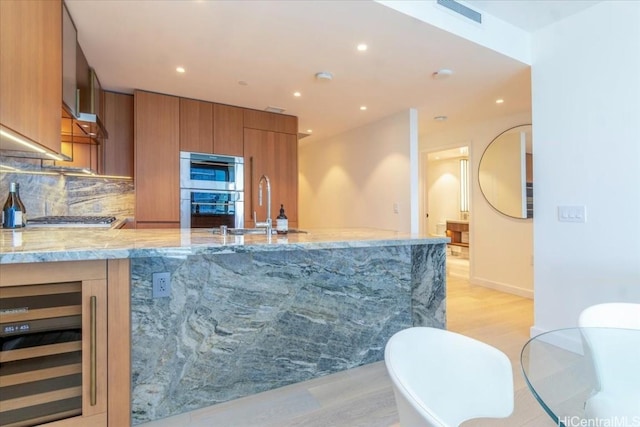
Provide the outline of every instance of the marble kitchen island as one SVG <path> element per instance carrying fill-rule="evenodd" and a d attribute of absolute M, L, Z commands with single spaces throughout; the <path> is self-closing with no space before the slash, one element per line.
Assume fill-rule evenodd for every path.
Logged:
<path fill-rule="evenodd" d="M 448 239 L 425 237 L 371 229 L 311 230 L 307 234 L 226 236 L 215 235 L 205 230 L 85 230 L 73 233 L 68 230 L 35 231 L 26 229 L 17 241 L 10 232 L 3 231 L 0 264 L 126 258 L 130 260 L 131 290 L 132 424 L 136 424 L 173 415 L 247 395 L 382 360 L 385 343 L 394 332 L 413 325 L 445 327 L 445 247 Z M 171 295 L 165 298 L 152 298 L 152 273 L 166 272 L 170 273 Z"/>

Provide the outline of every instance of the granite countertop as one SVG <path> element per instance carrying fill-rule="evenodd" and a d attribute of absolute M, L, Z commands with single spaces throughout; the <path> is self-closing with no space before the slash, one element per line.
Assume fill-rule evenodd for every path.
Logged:
<path fill-rule="evenodd" d="M 449 243 L 449 238 L 436 238 L 392 231 L 362 228 L 354 229 L 323 229 L 307 230 L 307 233 L 290 233 L 286 235 L 248 235 L 238 236 L 213 234 L 210 229 L 90 229 L 66 228 L 30 229 L 20 230 L 1 230 L 0 235 L 0 264 L 58 261 L 112 259 L 162 256 L 183 257 L 188 255 L 283 250 L 300 250 L 361 247 Z"/>

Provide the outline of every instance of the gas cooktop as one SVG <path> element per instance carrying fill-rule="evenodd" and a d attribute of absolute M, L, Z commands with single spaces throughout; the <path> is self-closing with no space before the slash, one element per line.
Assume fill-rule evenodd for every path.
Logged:
<path fill-rule="evenodd" d="M 28 221 L 28 226 L 39 226 L 62 227 L 110 227 L 116 218 L 112 216 L 43 216 L 45 217 L 31 218 Z"/>

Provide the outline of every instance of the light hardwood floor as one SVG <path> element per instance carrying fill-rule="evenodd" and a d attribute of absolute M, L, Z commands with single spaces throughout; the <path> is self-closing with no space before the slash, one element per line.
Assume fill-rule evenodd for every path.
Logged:
<path fill-rule="evenodd" d="M 395 427 L 399 425 L 392 388 L 383 361 L 366 366 L 243 398 L 168 418 L 140 425 L 140 427 L 283 427 L 303 426 L 308 427 Z M 514 372 L 515 394 L 515 409 L 511 417 L 500 420 L 473 420 L 463 423 L 464 427 L 492 427 L 506 426 L 551 427 L 555 425 L 536 402 L 524 382 L 520 369 L 520 350 L 529 337 L 529 329 L 533 322 L 533 305 L 532 300 L 471 285 L 468 279 L 468 263 L 450 257 L 447 279 L 447 328 L 491 344 L 506 353 L 511 360 Z"/>

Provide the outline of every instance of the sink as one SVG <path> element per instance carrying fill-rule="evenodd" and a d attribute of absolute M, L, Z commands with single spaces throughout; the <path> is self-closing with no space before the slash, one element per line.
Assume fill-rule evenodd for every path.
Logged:
<path fill-rule="evenodd" d="M 266 228 L 228 228 L 227 231 L 228 235 L 266 235 Z M 296 229 L 289 229 L 288 233 L 292 234 L 301 233 L 307 234 L 307 231 Z M 215 234 L 220 234 L 220 228 L 213 228 L 212 231 Z M 273 229 L 272 233 L 274 234 L 277 232 Z"/>
<path fill-rule="evenodd" d="M 266 228 L 228 228 L 226 232 L 230 235 L 240 235 L 259 234 L 266 235 Z M 220 234 L 220 228 L 215 228 L 212 230 L 214 234 Z"/>

